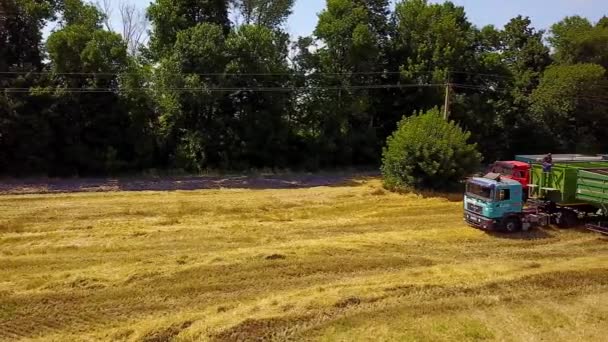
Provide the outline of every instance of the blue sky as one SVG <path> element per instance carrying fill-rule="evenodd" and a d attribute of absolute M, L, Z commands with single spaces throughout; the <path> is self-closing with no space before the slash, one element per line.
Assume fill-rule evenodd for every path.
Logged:
<path fill-rule="evenodd" d="M 503 26 L 511 18 L 521 14 L 531 18 L 535 27 L 539 29 L 548 29 L 554 23 L 569 15 L 580 15 L 596 21 L 604 15 L 608 15 L 608 0 L 453 0 L 457 5 L 464 6 L 469 19 L 477 26 L 483 26 L 489 24 L 493 24 L 497 26 Z M 293 36 L 308 35 L 313 31 L 317 21 L 317 15 L 325 6 L 325 0 L 296 0 L 294 12 L 287 25 L 288 30 Z M 142 7 L 146 7 L 150 0 L 130 0 Z M 443 2 L 434 0 L 433 2 Z"/>

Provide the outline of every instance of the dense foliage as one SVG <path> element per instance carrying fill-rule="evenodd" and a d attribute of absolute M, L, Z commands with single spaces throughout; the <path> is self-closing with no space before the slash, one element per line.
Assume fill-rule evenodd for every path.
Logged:
<path fill-rule="evenodd" d="M 446 121 L 436 107 L 425 113 L 404 118 L 398 125 L 398 129 L 388 138 L 387 145 L 383 152 L 382 171 L 385 184 L 388 188 L 406 188 L 446 190 L 455 185 L 462 179 L 476 170 L 480 163 L 481 157 L 474 144 L 469 143 L 470 133 L 464 131 L 453 122 Z"/>
<path fill-rule="evenodd" d="M 449 2 L 438 4 L 423 0 L 398 0 L 394 7 L 389 0 L 328 0 L 310 37 L 289 37 L 285 30 L 286 19 L 292 14 L 294 0 L 156 0 L 146 9 L 150 24 L 149 42 L 135 52 L 123 36 L 107 29 L 105 13 L 85 0 L 1 0 L 0 5 L 0 175 L 81 175 L 144 171 L 150 169 L 181 169 L 193 172 L 209 169 L 287 168 L 308 169 L 379 165 L 383 146 L 402 118 L 444 104 L 446 85 L 450 88 L 450 119 L 469 132 L 486 161 L 512 157 L 514 153 L 608 152 L 607 117 L 608 17 L 594 24 L 581 17 L 567 17 L 546 33 L 533 28 L 528 17 L 515 17 L 504 28 L 475 26 L 468 20 L 464 9 Z"/>

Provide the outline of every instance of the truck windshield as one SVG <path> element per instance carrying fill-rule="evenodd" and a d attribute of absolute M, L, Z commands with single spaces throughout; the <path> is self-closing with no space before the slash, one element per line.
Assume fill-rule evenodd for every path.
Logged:
<path fill-rule="evenodd" d="M 467 193 L 476 197 L 478 197 L 489 200 L 492 199 L 492 189 L 489 187 L 484 187 L 484 186 L 473 183 L 467 183 L 467 190 L 466 188 Z"/>

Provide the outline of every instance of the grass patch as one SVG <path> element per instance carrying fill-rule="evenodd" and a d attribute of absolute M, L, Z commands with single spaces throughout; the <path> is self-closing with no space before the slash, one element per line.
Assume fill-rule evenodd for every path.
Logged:
<path fill-rule="evenodd" d="M 0 234 L 5 233 L 20 233 L 24 232 L 25 228 L 25 220 L 12 220 L 8 221 L 0 221 Z"/>

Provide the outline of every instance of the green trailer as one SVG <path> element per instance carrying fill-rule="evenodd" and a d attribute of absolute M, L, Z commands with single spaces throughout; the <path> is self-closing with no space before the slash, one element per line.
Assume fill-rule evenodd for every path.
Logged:
<path fill-rule="evenodd" d="M 577 163 L 557 163 L 552 167 L 550 172 L 544 172 L 542 164 L 533 164 L 531 167 L 531 177 L 530 175 L 531 184 L 529 184 L 530 198 L 539 198 L 551 201 L 561 205 L 586 203 L 587 199 L 581 201 L 577 197 L 578 191 L 579 177 L 588 177 L 589 174 L 594 174 L 593 170 L 603 170 L 608 169 L 608 162 L 581 162 Z"/>
<path fill-rule="evenodd" d="M 596 218 L 608 215 L 608 162 L 597 161 L 599 162 L 557 163 L 552 167 L 550 172 L 544 172 L 543 166 L 539 164 L 533 164 L 531 168 L 531 183 L 528 187 L 529 197 L 533 202 L 542 204 L 548 212 L 557 213 L 557 221 L 563 226 L 572 226 L 578 224 L 580 219 L 589 217 Z M 594 226 L 601 228 L 605 224 L 599 223 Z"/>
<path fill-rule="evenodd" d="M 608 209 L 608 168 L 601 169 L 579 170 L 577 182 L 577 189 L 576 196 L 577 200 L 595 204 L 602 209 Z"/>
<path fill-rule="evenodd" d="M 608 213 L 608 168 L 603 169 L 580 170 L 577 185 L 577 193 L 576 198 L 581 201 L 593 204 L 601 209 L 605 217 Z M 608 221 L 601 222 L 601 221 L 594 224 L 587 224 L 587 228 L 592 231 L 607 235 L 608 235 Z"/>
<path fill-rule="evenodd" d="M 596 155 L 574 154 L 554 154 L 552 156 L 553 162 L 557 163 L 572 162 L 587 162 L 608 161 L 608 155 Z M 540 163 L 546 155 L 515 155 L 515 160 L 529 164 Z"/>

